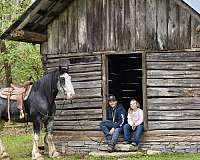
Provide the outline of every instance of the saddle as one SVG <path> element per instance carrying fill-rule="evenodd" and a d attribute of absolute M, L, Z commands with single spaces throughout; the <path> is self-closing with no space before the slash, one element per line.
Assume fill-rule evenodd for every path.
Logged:
<path fill-rule="evenodd" d="M 24 107 L 24 100 L 26 100 L 30 92 L 33 82 L 32 81 L 28 81 L 26 82 L 21 86 L 16 86 L 12 84 L 11 83 L 11 87 L 6 88 L 2 88 L 0 91 L 0 97 L 6 99 L 7 99 L 8 104 L 7 106 L 8 114 L 8 118 L 10 122 L 10 100 L 17 101 L 17 107 L 20 111 L 20 119 L 24 118 L 24 111 L 23 113 Z"/>

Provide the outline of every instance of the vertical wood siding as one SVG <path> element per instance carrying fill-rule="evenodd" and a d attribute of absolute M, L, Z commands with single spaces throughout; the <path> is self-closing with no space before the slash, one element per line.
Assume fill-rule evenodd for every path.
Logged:
<path fill-rule="evenodd" d="M 200 48 L 200 32 L 196 30 L 198 29 L 197 28 L 200 24 L 194 17 L 191 17 L 191 22 L 192 20 L 191 25 L 191 40 L 192 48 Z"/>
<path fill-rule="evenodd" d="M 158 0 L 160 1 L 152 0 L 74 0 L 59 17 L 60 18 L 54 20 L 48 29 L 49 53 L 57 54 L 59 52 L 63 53 L 74 52 L 88 52 L 111 50 L 109 51 L 136 50 L 175 50 L 188 49 L 199 45 L 199 42 L 195 39 L 200 39 L 194 34 L 196 24 L 193 18 L 187 10 L 176 4 L 174 0 Z"/>

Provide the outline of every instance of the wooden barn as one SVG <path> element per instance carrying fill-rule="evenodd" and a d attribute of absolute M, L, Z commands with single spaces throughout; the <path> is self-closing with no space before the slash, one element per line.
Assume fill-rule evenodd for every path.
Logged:
<path fill-rule="evenodd" d="M 200 152 L 200 33 L 200 13 L 194 9 L 186 1 L 180 0 L 36 0 L 23 14 L 18 20 L 14 23 L 1 35 L 1 39 L 21 41 L 41 44 L 41 51 L 44 61 L 44 66 L 47 72 L 60 65 L 64 65 L 69 64 L 70 73 L 75 88 L 76 96 L 72 104 L 67 101 L 63 103 L 62 95 L 57 97 L 57 109 L 54 126 L 55 139 L 57 146 L 63 153 L 76 152 L 83 153 L 96 150 L 102 137 L 99 127 L 99 123 L 105 116 L 108 94 L 112 93 L 116 95 L 121 103 L 128 109 L 128 105 L 131 98 L 136 98 L 141 104 L 144 111 L 145 131 L 141 145 L 142 149 L 148 149 L 159 150 L 163 152 Z"/>

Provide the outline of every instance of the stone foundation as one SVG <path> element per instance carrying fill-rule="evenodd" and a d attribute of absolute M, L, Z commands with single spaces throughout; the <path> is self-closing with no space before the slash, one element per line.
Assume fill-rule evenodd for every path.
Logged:
<path fill-rule="evenodd" d="M 99 144 L 98 142 L 90 141 L 67 141 L 69 142 L 65 142 L 55 143 L 58 150 L 60 152 L 63 154 L 88 154 L 89 152 L 96 151 L 98 150 Z"/>
<path fill-rule="evenodd" d="M 192 143 L 188 142 L 149 142 L 147 143 L 141 143 L 141 145 L 140 145 L 142 149 L 147 150 L 154 150 L 163 152 L 167 153 L 165 152 L 173 152 L 190 153 L 200 153 L 200 142 L 195 142 L 197 143 L 193 142 Z"/>
<path fill-rule="evenodd" d="M 139 144 L 139 149 L 141 149 L 147 153 L 147 151 L 154 151 L 158 153 L 163 152 L 163 153 L 170 152 L 191 153 L 200 153 L 200 131 L 198 130 L 157 130 L 153 131 L 150 131 L 144 132 L 140 146 Z M 96 141 L 92 141 L 92 139 L 88 139 L 88 137 L 92 135 L 90 135 L 86 136 L 87 140 L 84 140 L 84 139 L 83 135 L 79 136 L 83 139 L 78 138 L 78 136 L 75 140 L 75 138 L 67 136 L 58 136 L 54 139 L 58 141 L 57 142 L 56 144 L 58 149 L 64 154 L 73 154 L 75 153 L 86 154 L 93 151 L 97 151 L 100 145 L 99 142 L 103 141 L 103 136 L 101 132 L 98 133 L 100 133 L 97 137 L 97 133 L 94 137 L 96 136 Z M 123 142 L 124 141 L 123 136 L 124 135 L 120 135 L 119 138 L 119 143 Z M 84 131 L 84 135 L 88 134 Z"/>
<path fill-rule="evenodd" d="M 200 142 L 196 143 L 182 142 L 150 142 L 146 143 L 141 143 L 139 147 L 141 149 L 145 151 L 150 150 L 157 151 L 165 153 L 170 152 L 192 153 L 200 153 Z M 89 152 L 98 151 L 99 146 L 100 146 L 98 142 L 90 141 L 67 141 L 69 142 L 56 143 L 56 146 L 61 153 L 64 154 L 88 154 Z M 124 144 L 120 144 L 121 146 Z"/>

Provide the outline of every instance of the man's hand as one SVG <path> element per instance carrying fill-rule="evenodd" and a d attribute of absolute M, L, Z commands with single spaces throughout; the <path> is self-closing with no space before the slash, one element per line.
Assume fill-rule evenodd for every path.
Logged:
<path fill-rule="evenodd" d="M 110 135 L 112 135 L 115 130 L 115 128 L 112 128 L 109 132 Z"/>

